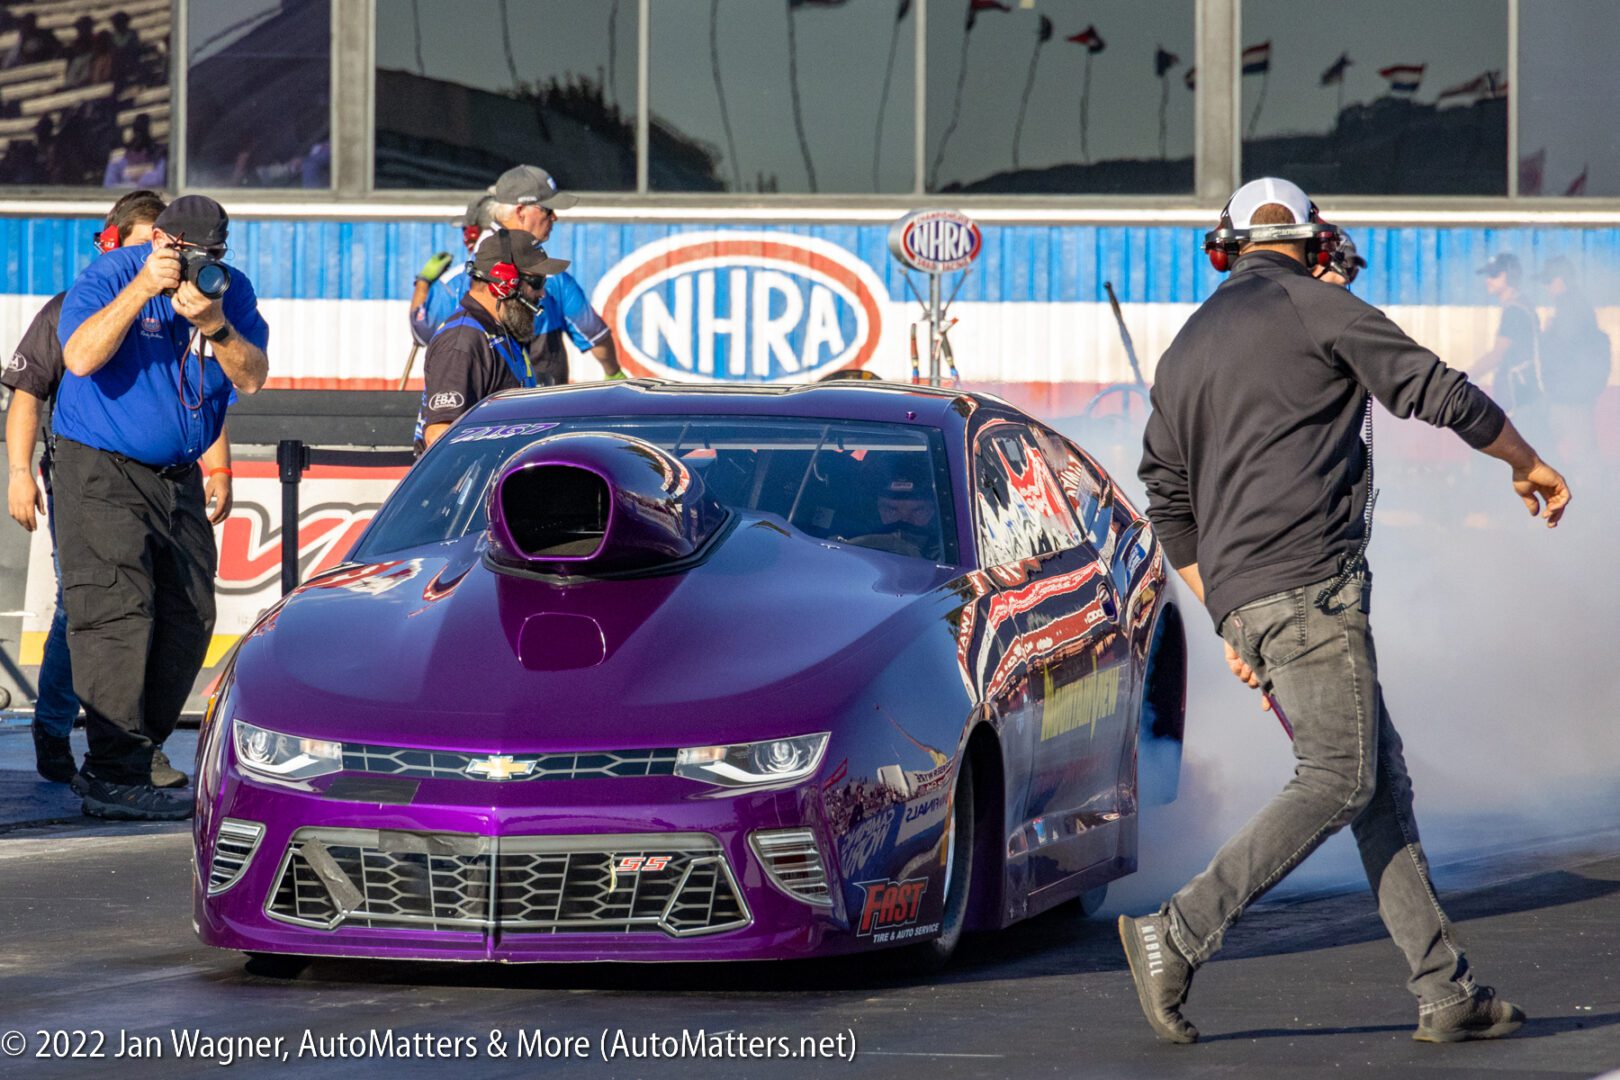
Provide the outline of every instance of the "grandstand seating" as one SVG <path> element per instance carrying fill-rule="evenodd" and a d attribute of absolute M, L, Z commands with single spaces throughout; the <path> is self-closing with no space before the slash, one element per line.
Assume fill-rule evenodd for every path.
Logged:
<path fill-rule="evenodd" d="M 170 0 L 7 0 L 8 13 L 18 16 L 33 14 L 40 28 L 52 32 L 66 49 L 76 38 L 75 21 L 87 15 L 94 20 L 94 31 L 110 30 L 113 16 L 121 12 L 129 16 L 131 29 L 139 36 L 141 46 L 135 79 L 120 87 L 111 82 L 79 86 L 67 86 L 69 60 L 60 58 L 0 70 L 0 179 L 18 143 L 34 143 L 41 118 L 48 118 L 60 137 L 65 126 L 79 137 L 77 150 L 87 141 L 92 145 L 67 166 L 69 183 L 99 184 L 101 173 L 109 161 L 119 160 L 141 114 L 145 114 L 152 138 L 164 145 L 171 125 L 169 41 L 173 9 Z M 18 41 L 18 30 L 0 34 L 0 58 Z"/>

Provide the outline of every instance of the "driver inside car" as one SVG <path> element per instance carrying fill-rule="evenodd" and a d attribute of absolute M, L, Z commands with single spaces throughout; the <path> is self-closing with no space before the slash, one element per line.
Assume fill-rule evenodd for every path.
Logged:
<path fill-rule="evenodd" d="M 887 455 L 869 464 L 866 479 L 873 496 L 879 525 L 875 530 L 864 535 L 848 538 L 848 542 L 863 547 L 916 557 L 934 559 L 939 557 L 940 546 L 935 501 L 929 475 L 927 454 L 908 454 Z"/>

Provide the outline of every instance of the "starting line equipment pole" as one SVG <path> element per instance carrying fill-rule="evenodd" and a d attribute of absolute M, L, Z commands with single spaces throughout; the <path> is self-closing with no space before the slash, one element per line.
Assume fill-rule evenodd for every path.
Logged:
<path fill-rule="evenodd" d="M 891 254 L 907 269 L 906 284 L 925 311 L 921 324 L 927 325 L 928 363 L 927 384 L 941 386 L 941 357 L 950 361 L 951 379 L 959 381 L 947 333 L 956 320 L 947 318 L 949 308 L 982 247 L 982 235 L 976 223 L 962 213 L 946 209 L 923 209 L 909 213 L 890 226 L 888 241 Z M 917 322 L 911 328 L 912 382 L 922 382 L 917 344 Z M 911 269 L 929 276 L 928 294 L 926 301 L 910 280 Z M 953 272 L 961 273 L 949 298 L 942 300 L 942 277 Z"/>

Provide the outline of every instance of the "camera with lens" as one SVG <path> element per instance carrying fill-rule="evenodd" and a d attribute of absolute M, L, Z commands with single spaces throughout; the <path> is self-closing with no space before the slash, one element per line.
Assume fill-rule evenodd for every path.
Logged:
<path fill-rule="evenodd" d="M 231 273 L 226 265 L 203 250 L 195 247 L 178 247 L 176 252 L 180 260 L 180 280 L 191 282 L 202 295 L 211 300 L 219 300 L 225 293 L 231 284 Z"/>

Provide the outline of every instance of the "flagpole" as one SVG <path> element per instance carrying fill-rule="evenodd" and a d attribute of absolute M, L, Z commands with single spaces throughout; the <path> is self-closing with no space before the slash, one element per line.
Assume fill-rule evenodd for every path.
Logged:
<path fill-rule="evenodd" d="M 1081 157 L 1083 163 L 1090 164 L 1090 159 L 1088 145 L 1088 126 L 1089 94 L 1091 81 L 1093 53 L 1088 45 L 1083 80 L 1083 86 L 1080 104 L 1080 127 Z"/>
<path fill-rule="evenodd" d="M 884 74 L 875 129 L 872 174 L 873 193 L 880 189 L 880 172 L 882 133 L 887 102 L 889 96 L 901 24 L 903 17 L 894 20 L 887 63 Z"/>
<path fill-rule="evenodd" d="M 809 189 L 812 194 L 818 192 L 818 184 L 803 122 L 797 67 L 796 41 L 794 7 L 790 4 L 787 11 L 790 89 L 791 106 L 795 129 L 807 175 Z"/>
<path fill-rule="evenodd" d="M 1013 166 L 1015 170 L 1021 168 L 1020 159 L 1020 151 L 1021 137 L 1028 105 L 1035 81 L 1042 42 L 1038 37 L 1029 65 L 1025 85 L 1022 92 L 1018 117 L 1015 126 L 1013 145 Z"/>
<path fill-rule="evenodd" d="M 739 162 L 728 110 L 727 101 L 721 74 L 718 38 L 718 8 L 720 0 L 711 0 L 710 37 L 711 67 L 719 105 L 720 116 L 727 145 L 728 156 L 734 176 L 734 191 L 743 191 Z"/>
<path fill-rule="evenodd" d="M 966 68 L 971 32 L 971 26 L 964 31 L 960 53 L 958 73 L 953 102 L 951 117 L 943 133 L 930 170 L 929 179 L 929 189 L 938 189 L 938 176 L 943 160 L 947 145 L 959 121 L 963 89 L 966 76 Z"/>
<path fill-rule="evenodd" d="M 1269 83 L 1269 60 L 1262 74 L 1262 84 L 1250 122 L 1246 138 L 1254 138 Z"/>
<path fill-rule="evenodd" d="M 1167 160 L 1167 111 L 1169 91 L 1168 86 L 1168 67 L 1165 73 L 1160 76 L 1161 82 L 1161 98 L 1159 106 L 1159 144 L 1161 160 Z"/>

